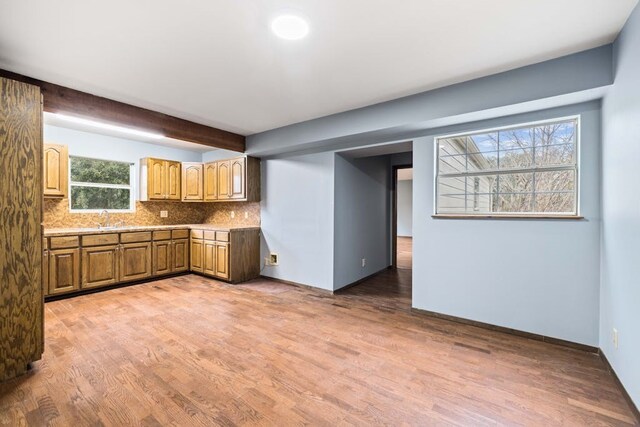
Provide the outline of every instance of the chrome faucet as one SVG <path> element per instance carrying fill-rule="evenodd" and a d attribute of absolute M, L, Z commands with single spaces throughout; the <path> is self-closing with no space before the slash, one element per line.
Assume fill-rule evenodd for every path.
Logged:
<path fill-rule="evenodd" d="M 100 219 L 101 218 L 105 215 L 106 215 L 106 224 L 99 224 L 100 226 L 100 228 L 106 228 L 110 227 L 110 216 L 109 212 L 105 209 L 99 215 Z"/>

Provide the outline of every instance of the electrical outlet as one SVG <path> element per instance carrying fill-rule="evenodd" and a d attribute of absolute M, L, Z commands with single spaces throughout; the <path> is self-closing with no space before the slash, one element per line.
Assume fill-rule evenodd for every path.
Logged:
<path fill-rule="evenodd" d="M 276 253 L 270 253 L 269 258 L 269 265 L 276 266 L 279 264 L 279 255 Z"/>
<path fill-rule="evenodd" d="M 363 269 L 366 265 L 366 258 L 362 258 L 362 262 L 361 262 Z"/>
<path fill-rule="evenodd" d="M 161 210 L 160 213 L 160 217 L 163 218 L 168 218 L 168 211 L 166 210 Z"/>
<path fill-rule="evenodd" d="M 235 218 L 235 211 L 231 211 L 230 214 L 231 219 Z"/>
<path fill-rule="evenodd" d="M 247 219 L 248 219 L 249 215 L 248 211 L 245 211 L 244 214 L 244 218 Z"/>
<path fill-rule="evenodd" d="M 612 338 L 615 349 L 618 349 L 619 340 L 618 331 L 616 328 L 613 328 L 612 334 Z"/>

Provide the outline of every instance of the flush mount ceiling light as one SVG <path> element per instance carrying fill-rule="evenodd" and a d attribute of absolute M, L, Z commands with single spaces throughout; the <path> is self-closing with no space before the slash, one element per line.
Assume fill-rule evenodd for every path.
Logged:
<path fill-rule="evenodd" d="M 303 19 L 294 15 L 282 15 L 273 20 L 271 26 L 272 31 L 279 37 L 288 40 L 296 40 L 304 38 L 309 32 L 309 24 Z"/>
<path fill-rule="evenodd" d="M 155 139 L 159 139 L 164 138 L 164 135 L 150 132 L 133 129 L 109 124 L 67 115 L 61 114 L 54 114 L 55 117 L 61 120 L 69 122 L 93 127 L 106 130 L 114 131 L 146 138 Z"/>

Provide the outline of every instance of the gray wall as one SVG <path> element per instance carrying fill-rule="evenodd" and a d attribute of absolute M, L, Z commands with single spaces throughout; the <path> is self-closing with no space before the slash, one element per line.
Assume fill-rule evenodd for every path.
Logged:
<path fill-rule="evenodd" d="M 413 180 L 404 180 L 402 181 L 398 181 L 397 192 L 397 235 L 408 237 L 412 236 L 412 228 L 413 184 Z"/>
<path fill-rule="evenodd" d="M 262 176 L 261 225 L 263 238 L 262 251 L 263 258 L 270 252 L 280 253 L 279 266 L 265 266 L 262 274 L 266 276 L 295 282 L 333 291 L 334 205 L 334 153 L 319 154 L 281 158 L 263 159 L 261 166 Z"/>
<path fill-rule="evenodd" d="M 349 159 L 337 154 L 335 160 L 335 206 L 334 227 L 334 291 L 379 271 L 390 265 L 390 160 L 390 156 L 380 156 L 357 159 Z M 362 258 L 366 258 L 366 265 L 362 267 Z"/>
<path fill-rule="evenodd" d="M 413 307 L 595 346 L 598 345 L 600 204 L 599 190 L 600 116 L 600 102 L 584 104 L 433 131 L 434 135 L 414 140 L 413 166 L 414 176 L 413 253 Z M 445 220 L 432 218 L 434 190 L 434 137 L 442 134 L 514 124 L 578 114 L 582 114 L 581 137 L 580 193 L 582 220 Z"/>
<path fill-rule="evenodd" d="M 635 403 L 640 406 L 640 184 L 640 88 L 640 6 L 636 8 L 615 44 L 615 84 L 605 99 L 603 105 L 603 155 L 602 162 L 603 174 L 602 191 L 603 205 L 601 302 L 600 307 L 600 346 Z M 612 341 L 612 328 L 617 328 L 619 335 L 619 347 L 616 351 Z"/>

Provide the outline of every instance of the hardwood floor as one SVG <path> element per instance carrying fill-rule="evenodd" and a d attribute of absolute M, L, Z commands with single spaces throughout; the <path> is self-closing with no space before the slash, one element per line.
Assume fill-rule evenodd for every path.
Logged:
<path fill-rule="evenodd" d="M 429 317 L 410 311 L 411 270 L 388 270 L 362 284 L 336 295 L 261 279 L 242 285 L 228 285 L 192 274 L 46 304 L 46 346 L 44 357 L 26 376 L 0 385 L 0 425 L 146 425 L 206 426 L 213 425 L 567 425 L 638 425 L 613 378 L 597 355 Z"/>
<path fill-rule="evenodd" d="M 396 264 L 397 268 L 402 269 L 412 269 L 412 237 L 402 237 L 398 236 L 397 239 L 397 259 Z"/>

